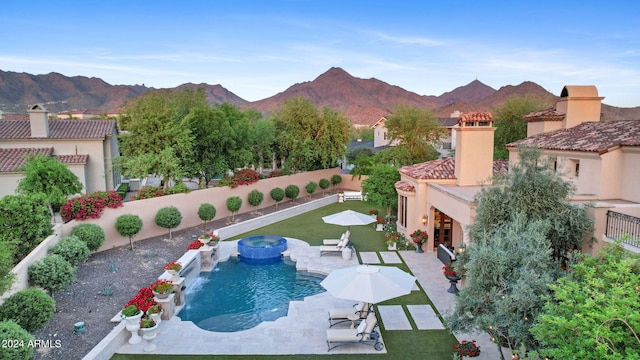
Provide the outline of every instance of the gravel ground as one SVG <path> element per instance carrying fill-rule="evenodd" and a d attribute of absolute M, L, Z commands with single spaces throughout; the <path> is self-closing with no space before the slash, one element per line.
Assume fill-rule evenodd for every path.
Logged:
<path fill-rule="evenodd" d="M 35 359 L 81 359 L 109 333 L 117 323 L 109 322 L 118 312 L 137 292 L 142 287 L 147 286 L 156 280 L 165 264 L 182 256 L 191 240 L 191 234 L 200 234 L 201 230 L 196 227 L 173 232 L 171 241 L 168 235 L 135 241 L 133 252 L 126 246 L 92 254 L 86 262 L 79 264 L 76 279 L 67 289 L 54 294 L 56 305 L 56 312 L 45 328 L 34 334 L 36 339 L 52 345 L 51 347 L 37 347 L 35 353 Z M 277 211 L 309 201 L 308 197 L 296 199 L 296 203 L 286 202 L 278 205 Z M 220 228 L 226 226 L 230 219 L 225 218 L 212 221 L 207 227 Z M 86 332 L 82 334 L 74 334 L 74 324 L 80 321 L 85 323 Z M 237 214 L 234 221 L 239 222 L 259 215 L 251 213 Z M 260 210 L 261 215 L 276 211 L 274 206 Z M 314 200 L 320 197 L 316 194 Z"/>

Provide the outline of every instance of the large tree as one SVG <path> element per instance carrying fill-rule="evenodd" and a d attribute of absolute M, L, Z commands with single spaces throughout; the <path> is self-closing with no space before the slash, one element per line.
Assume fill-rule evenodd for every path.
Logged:
<path fill-rule="evenodd" d="M 532 112 L 541 110 L 550 106 L 553 102 L 552 98 L 547 99 L 529 96 L 512 96 L 507 99 L 505 103 L 492 109 L 494 121 L 494 126 L 496 127 L 494 143 L 494 159 L 509 159 L 509 154 L 505 146 L 507 144 L 527 137 L 527 122 L 524 116 Z"/>
<path fill-rule="evenodd" d="M 392 115 L 387 116 L 385 125 L 388 130 L 389 143 L 396 143 L 396 147 L 405 151 L 409 158 L 402 161 L 406 163 L 417 163 L 426 161 L 436 159 L 438 155 L 437 150 L 434 154 L 433 144 L 438 141 L 445 131 L 444 127 L 440 124 L 430 110 L 425 108 L 418 108 L 403 104 L 397 104 Z"/>
<path fill-rule="evenodd" d="M 397 204 L 398 198 L 397 192 L 395 188 L 395 183 L 400 180 L 400 175 L 397 169 L 388 165 L 377 165 L 373 167 L 370 175 L 362 184 L 362 191 L 366 196 L 367 202 L 369 202 L 385 208 L 387 216 L 391 214 L 391 209 L 392 205 Z"/>
<path fill-rule="evenodd" d="M 253 137 L 247 116 L 254 114 L 250 112 L 245 114 L 232 104 L 225 103 L 212 107 L 207 105 L 194 108 L 185 120 L 189 126 L 194 137 L 193 150 L 193 161 L 190 166 L 190 174 L 199 177 L 206 184 L 215 177 L 225 173 L 229 170 L 244 167 L 253 160 L 253 155 L 251 147 Z"/>
<path fill-rule="evenodd" d="M 26 194 L 41 193 L 45 195 L 45 200 L 53 220 L 53 205 L 59 206 L 63 204 L 69 195 L 79 194 L 82 190 L 82 185 L 76 175 L 71 172 L 68 167 L 58 161 L 55 157 L 40 155 L 27 157 L 26 162 L 19 170 L 25 173 L 23 178 L 19 181 L 16 189 L 18 193 Z"/>
<path fill-rule="evenodd" d="M 125 130 L 119 137 L 122 155 L 113 164 L 125 175 L 135 177 L 144 177 L 152 174 L 163 178 L 165 189 L 171 179 L 179 179 L 186 174 L 193 158 L 193 138 L 191 130 L 184 120 L 192 109 L 206 106 L 206 97 L 202 88 L 195 91 L 187 88 L 177 91 L 154 91 L 132 101 L 124 107 L 120 122 L 120 126 Z"/>
<path fill-rule="evenodd" d="M 281 154 L 286 158 L 285 167 L 292 170 L 311 170 L 334 167 L 346 151 L 346 145 L 349 139 L 349 133 L 351 126 L 348 119 L 337 112 L 325 107 L 320 111 L 312 101 L 301 97 L 288 99 L 281 108 L 276 111 L 273 121 L 276 129 L 278 146 Z"/>
<path fill-rule="evenodd" d="M 559 359 L 640 359 L 640 269 L 640 263 L 637 255 L 632 255 L 618 244 L 607 244 L 597 256 L 580 255 L 577 262 L 571 269 L 567 277 L 561 278 L 551 286 L 552 294 L 545 298 L 546 303 L 533 328 L 532 332 L 542 345 L 541 355 Z"/>

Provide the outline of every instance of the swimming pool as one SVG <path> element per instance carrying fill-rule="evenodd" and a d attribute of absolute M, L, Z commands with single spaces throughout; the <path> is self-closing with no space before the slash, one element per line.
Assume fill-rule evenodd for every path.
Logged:
<path fill-rule="evenodd" d="M 191 321 L 202 329 L 219 332 L 234 332 L 252 328 L 264 321 L 272 321 L 287 315 L 289 302 L 326 291 L 319 283 L 323 280 L 324 276 L 303 271 L 297 271 L 293 262 L 286 258 L 274 263 L 263 263 L 232 258 L 227 261 L 218 263 L 215 270 L 209 273 L 201 273 L 186 291 L 186 305 L 177 315 L 184 321 Z"/>

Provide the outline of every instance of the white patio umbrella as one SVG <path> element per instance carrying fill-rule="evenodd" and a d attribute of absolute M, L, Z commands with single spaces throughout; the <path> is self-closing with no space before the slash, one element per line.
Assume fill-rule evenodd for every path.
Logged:
<path fill-rule="evenodd" d="M 351 210 L 344 210 L 344 211 L 326 216 L 322 217 L 322 219 L 325 223 L 343 226 L 351 226 L 366 225 L 376 221 L 372 216 L 361 213 Z"/>
<path fill-rule="evenodd" d="M 413 288 L 416 278 L 394 266 L 384 266 L 359 265 L 333 270 L 329 274 L 320 284 L 335 297 L 348 300 L 361 301 L 373 304 L 404 295 L 409 294 Z"/>

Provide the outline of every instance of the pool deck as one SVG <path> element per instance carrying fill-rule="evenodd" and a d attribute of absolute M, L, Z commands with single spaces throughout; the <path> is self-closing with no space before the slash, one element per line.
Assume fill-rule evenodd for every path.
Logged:
<path fill-rule="evenodd" d="M 326 292 L 300 300 L 291 302 L 288 315 L 274 321 L 264 322 L 252 329 L 232 333 L 214 332 L 202 330 L 189 321 L 182 321 L 176 316 L 161 322 L 157 337 L 153 342 L 158 348 L 152 352 L 143 352 L 144 342 L 133 345 L 125 344 L 115 352 L 126 354 L 327 354 L 328 309 L 341 308 L 352 306 L 355 301 L 338 299 Z M 440 314 L 445 314 L 452 308 L 455 296 L 447 292 L 449 284 L 442 274 L 442 264 L 436 257 L 434 252 L 418 253 L 411 251 L 392 251 L 376 253 L 360 253 L 363 263 L 392 264 L 402 260 L 406 263 Z M 331 270 L 359 264 L 357 257 L 353 256 L 350 260 L 344 260 L 340 253 L 320 256 L 319 246 L 310 246 L 304 241 L 288 238 L 288 250 L 284 253 L 295 261 L 298 269 L 327 275 Z M 387 331 L 412 329 L 399 306 L 378 307 L 378 319 Z M 409 312 L 419 329 L 443 329 L 441 321 L 433 312 L 430 305 L 408 307 Z M 499 358 L 497 347 L 485 332 L 480 334 L 456 334 L 458 339 L 476 340 L 483 350 L 478 360 Z M 355 344 L 342 346 L 331 350 L 329 354 L 351 354 L 382 353 L 386 352 L 386 348 L 379 352 L 371 346 Z M 226 259 L 236 251 L 236 242 L 220 242 L 220 259 Z M 512 355 L 504 349 L 506 358 Z"/>

